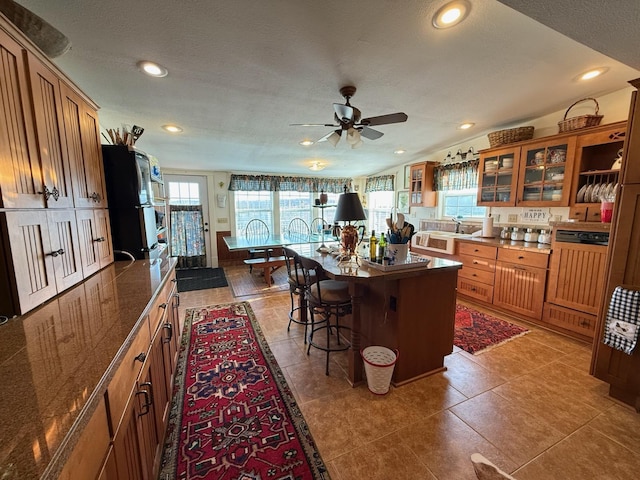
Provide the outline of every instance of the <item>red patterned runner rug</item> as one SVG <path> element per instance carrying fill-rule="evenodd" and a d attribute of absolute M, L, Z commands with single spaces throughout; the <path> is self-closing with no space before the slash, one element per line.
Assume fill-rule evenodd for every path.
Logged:
<path fill-rule="evenodd" d="M 460 348 L 472 354 L 477 354 L 526 334 L 529 330 L 492 316 L 480 312 L 469 307 L 457 304 L 456 309 L 455 323 L 454 344 Z"/>
<path fill-rule="evenodd" d="M 171 411 L 160 479 L 271 480 L 287 480 L 330 479 L 299 408 L 247 302 L 188 309 L 174 387 L 174 398 Z"/>

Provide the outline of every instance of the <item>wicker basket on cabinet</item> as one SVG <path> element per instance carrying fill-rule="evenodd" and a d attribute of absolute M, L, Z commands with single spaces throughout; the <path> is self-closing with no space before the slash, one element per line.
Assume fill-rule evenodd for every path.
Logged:
<path fill-rule="evenodd" d="M 567 110 L 562 121 L 558 122 L 559 129 L 559 133 L 563 133 L 590 127 L 594 127 L 599 125 L 603 116 L 598 114 L 599 112 L 599 104 L 595 98 L 588 97 L 579 100 L 572 104 Z M 572 108 L 578 104 L 587 101 L 593 101 L 595 104 L 595 114 L 588 114 L 572 117 L 567 119 L 567 115 Z"/>
<path fill-rule="evenodd" d="M 519 127 L 492 132 L 488 134 L 489 143 L 491 148 L 497 147 L 503 145 L 531 139 L 533 138 L 534 126 L 525 126 L 523 127 Z"/>

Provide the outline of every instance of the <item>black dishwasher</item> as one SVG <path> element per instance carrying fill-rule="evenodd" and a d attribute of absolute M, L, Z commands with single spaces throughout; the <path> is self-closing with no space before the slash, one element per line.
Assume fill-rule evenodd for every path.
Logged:
<path fill-rule="evenodd" d="M 609 232 L 576 231 L 570 230 L 562 230 L 556 230 L 555 239 L 556 242 L 571 243 L 577 243 L 597 245 L 607 246 L 609 239 Z"/>

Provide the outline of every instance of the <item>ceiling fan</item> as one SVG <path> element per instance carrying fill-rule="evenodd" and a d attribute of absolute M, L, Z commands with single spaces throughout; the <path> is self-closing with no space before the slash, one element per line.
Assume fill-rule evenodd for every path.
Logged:
<path fill-rule="evenodd" d="M 362 145 L 361 136 L 371 140 L 375 140 L 383 136 L 383 133 L 370 127 L 374 126 L 405 122 L 408 118 L 406 114 L 401 112 L 366 118 L 361 118 L 361 111 L 350 104 L 350 100 L 356 92 L 356 87 L 352 86 L 345 86 L 340 89 L 340 93 L 346 100 L 345 104 L 334 103 L 333 106 L 335 112 L 334 116 L 335 124 L 291 124 L 291 126 L 313 126 L 334 127 L 336 129 L 318 140 L 318 142 L 329 141 L 335 147 L 339 141 L 343 131 L 346 131 L 346 139 L 352 148 L 357 148 Z"/>

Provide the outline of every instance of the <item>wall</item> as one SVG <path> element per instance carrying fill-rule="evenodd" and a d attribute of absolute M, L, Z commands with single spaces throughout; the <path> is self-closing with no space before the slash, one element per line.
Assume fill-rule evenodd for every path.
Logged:
<path fill-rule="evenodd" d="M 600 108 L 599 114 L 603 115 L 602 124 L 612 123 L 628 119 L 631 94 L 634 88 L 630 86 L 621 90 L 597 97 Z M 472 138 L 462 143 L 453 145 L 411 162 L 433 161 L 440 162 L 444 160 L 449 152 L 454 156 L 460 149 L 463 153 L 468 151 L 470 146 L 476 152 L 490 147 L 486 134 L 481 136 Z M 566 108 L 548 115 L 526 121 L 516 125 L 507 125 L 503 128 L 531 125 L 535 127 L 534 138 L 538 138 L 558 134 L 558 122 L 564 118 Z M 408 220 L 418 228 L 421 222 L 437 219 L 437 208 L 429 208 L 411 207 Z M 489 212 L 495 219 L 495 225 L 504 225 L 508 224 L 509 215 L 521 215 L 524 208 L 516 207 L 492 207 Z M 567 220 L 569 212 L 569 207 L 549 207 L 551 221 Z M 593 113 L 594 104 L 590 102 L 583 102 L 570 111 L 568 117 Z M 404 167 L 410 164 L 405 164 L 382 172 L 378 174 L 394 174 L 398 180 L 397 184 L 402 185 L 404 174 Z"/>

